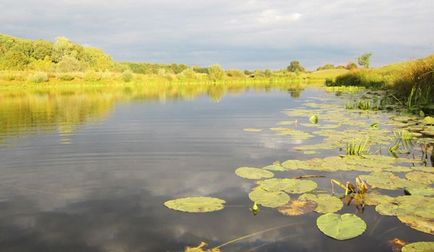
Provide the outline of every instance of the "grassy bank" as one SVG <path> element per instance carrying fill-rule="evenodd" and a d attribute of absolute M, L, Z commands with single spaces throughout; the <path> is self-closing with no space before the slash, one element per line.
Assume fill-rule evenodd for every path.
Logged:
<path fill-rule="evenodd" d="M 408 107 L 410 111 L 415 112 L 422 111 L 426 113 L 434 113 L 434 54 L 427 57 L 409 62 L 397 63 L 374 69 L 365 69 L 352 71 L 338 77 L 334 80 L 326 80 L 326 86 L 362 86 L 367 88 L 386 89 L 392 92 L 395 97 L 404 105 Z"/>

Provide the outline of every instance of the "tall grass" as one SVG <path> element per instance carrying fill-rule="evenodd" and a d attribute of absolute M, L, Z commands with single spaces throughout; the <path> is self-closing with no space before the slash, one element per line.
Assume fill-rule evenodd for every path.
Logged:
<path fill-rule="evenodd" d="M 402 76 L 392 84 L 392 88 L 397 91 L 397 95 L 403 99 L 410 110 L 415 111 L 425 110 L 432 113 L 434 110 L 434 55 L 417 60 L 411 64 L 402 72 Z"/>

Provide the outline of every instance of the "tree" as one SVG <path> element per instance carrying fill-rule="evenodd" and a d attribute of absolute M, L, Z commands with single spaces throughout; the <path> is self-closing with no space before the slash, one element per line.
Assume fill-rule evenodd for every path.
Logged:
<path fill-rule="evenodd" d="M 351 70 L 357 69 L 357 65 L 355 63 L 351 62 L 349 63 L 345 66 L 346 69 Z"/>
<path fill-rule="evenodd" d="M 361 55 L 361 56 L 357 58 L 358 62 L 359 65 L 365 67 L 365 68 L 369 68 L 370 64 L 370 59 L 372 55 L 372 53 L 365 53 Z"/>
<path fill-rule="evenodd" d="M 304 68 L 299 61 L 293 60 L 295 61 L 291 61 L 289 66 L 287 67 L 287 71 L 292 72 L 304 72 L 305 70 Z"/>

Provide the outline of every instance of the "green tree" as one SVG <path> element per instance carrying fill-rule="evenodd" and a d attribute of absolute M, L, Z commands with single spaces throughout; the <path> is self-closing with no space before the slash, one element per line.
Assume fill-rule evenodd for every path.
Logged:
<path fill-rule="evenodd" d="M 305 70 L 304 68 L 299 61 L 295 60 L 293 61 L 291 61 L 289 66 L 287 67 L 287 71 L 290 72 L 304 72 Z"/>
<path fill-rule="evenodd" d="M 366 68 L 369 68 L 370 64 L 370 59 L 372 55 L 372 53 L 365 53 L 363 54 L 359 57 L 357 59 L 359 65 Z"/>

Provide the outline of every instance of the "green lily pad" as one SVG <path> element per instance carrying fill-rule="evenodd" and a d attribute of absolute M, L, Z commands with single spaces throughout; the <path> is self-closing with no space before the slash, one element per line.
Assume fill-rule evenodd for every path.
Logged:
<path fill-rule="evenodd" d="M 427 196 L 434 196 L 434 188 L 432 187 L 421 187 L 417 186 L 419 187 L 409 187 L 405 188 L 406 191 L 412 195 Z"/>
<path fill-rule="evenodd" d="M 270 128 L 270 130 L 271 130 L 278 133 L 278 135 L 286 136 L 290 136 L 294 139 L 301 140 L 305 140 L 309 139 L 313 137 L 313 135 L 306 132 L 289 128 Z"/>
<path fill-rule="evenodd" d="M 221 199 L 217 198 L 209 197 L 187 197 L 185 198 L 181 198 L 167 201 L 163 204 L 167 207 L 171 209 L 184 212 L 195 213 L 210 212 L 220 210 L 224 208 L 225 201 Z"/>
<path fill-rule="evenodd" d="M 262 169 L 273 171 L 285 171 L 286 169 L 279 163 L 276 162 L 272 164 L 264 167 Z"/>
<path fill-rule="evenodd" d="M 390 196 L 374 192 L 370 192 L 366 194 L 364 198 L 364 201 L 366 205 L 375 205 L 387 203 L 393 201 L 394 198 Z"/>
<path fill-rule="evenodd" d="M 427 116 L 421 121 L 425 124 L 430 125 L 434 125 L 434 117 L 428 116 Z"/>
<path fill-rule="evenodd" d="M 418 216 L 424 218 L 432 218 L 434 215 L 434 198 L 421 196 L 417 195 L 410 195 L 408 196 L 400 196 L 395 198 L 391 201 L 377 205 L 375 209 L 379 214 L 392 216 L 397 215 L 411 215 Z"/>
<path fill-rule="evenodd" d="M 434 174 L 418 171 L 412 171 L 414 172 L 410 172 L 405 175 L 408 180 L 413 181 L 424 184 L 430 184 L 434 183 Z"/>
<path fill-rule="evenodd" d="M 415 243 L 410 243 L 405 245 L 402 249 L 402 252 L 430 252 L 434 251 L 434 242 L 413 242 Z"/>
<path fill-rule="evenodd" d="M 374 172 L 368 175 L 360 175 L 360 178 L 366 181 L 373 188 L 378 188 L 391 190 L 395 190 L 407 186 L 408 184 L 406 180 L 399 177 L 390 172 Z"/>
<path fill-rule="evenodd" d="M 433 235 L 434 235 L 434 221 L 433 219 L 425 218 L 413 215 L 398 215 L 398 219 L 403 223 L 416 230 Z"/>
<path fill-rule="evenodd" d="M 299 197 L 300 200 L 309 200 L 313 201 L 317 203 L 317 207 L 313 210 L 319 213 L 331 213 L 339 211 L 343 206 L 342 200 L 334 196 L 327 194 L 304 194 Z"/>
<path fill-rule="evenodd" d="M 412 167 L 412 170 L 422 171 L 425 172 L 434 173 L 434 167 L 420 166 L 414 166 L 416 167 Z"/>
<path fill-rule="evenodd" d="M 298 194 L 311 191 L 315 189 L 317 185 L 314 181 L 308 180 L 281 178 L 274 178 L 270 179 L 264 180 L 257 182 L 260 187 L 268 191 L 273 192 L 280 191 L 284 191 L 288 193 Z"/>
<path fill-rule="evenodd" d="M 320 216 L 317 220 L 317 225 L 320 231 L 326 235 L 335 239 L 340 240 L 345 240 L 354 238 L 364 233 L 367 227 L 366 223 L 362 219 L 355 215 L 347 213 L 342 215 L 333 213 L 328 213 Z"/>
<path fill-rule="evenodd" d="M 291 200 L 286 204 L 277 208 L 277 209 L 281 214 L 289 216 L 296 216 L 311 212 L 317 207 L 317 204 L 313 201 L 296 199 L 298 200 Z"/>
<path fill-rule="evenodd" d="M 240 167 L 235 170 L 236 175 L 237 175 L 243 178 L 250 179 L 256 179 L 254 180 L 266 178 L 271 178 L 275 175 L 272 172 L 262 169 L 250 167 Z"/>
<path fill-rule="evenodd" d="M 267 191 L 260 187 L 255 187 L 249 194 L 249 198 L 254 202 L 263 206 L 273 208 L 279 207 L 283 205 L 287 204 L 290 199 L 289 195 L 281 191 L 273 192 L 271 192 Z"/>
<path fill-rule="evenodd" d="M 263 131 L 263 129 L 255 128 L 244 128 L 243 131 L 248 132 L 259 132 Z"/>

